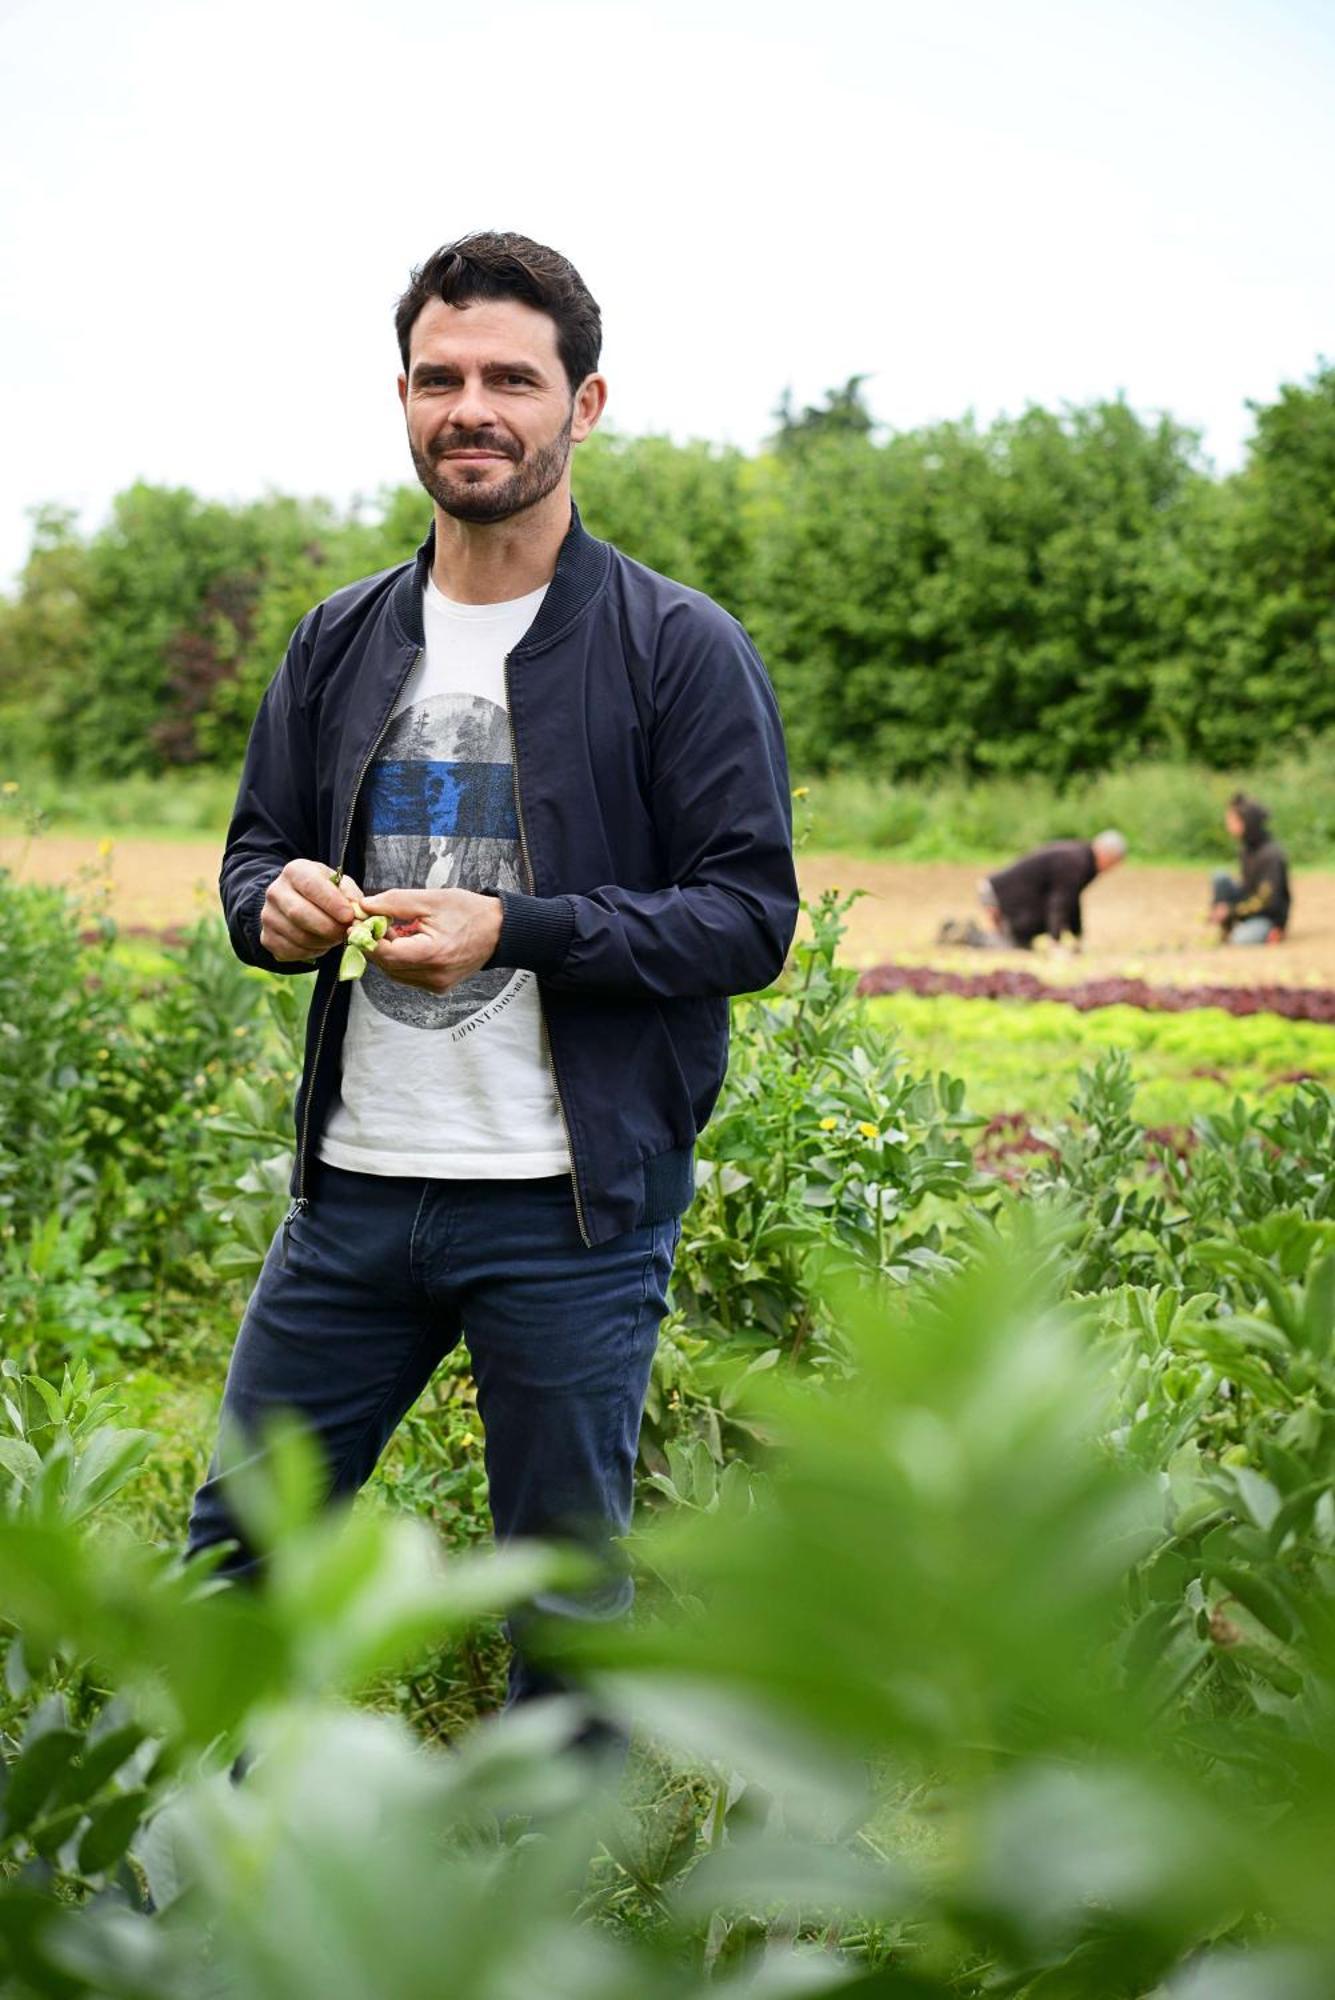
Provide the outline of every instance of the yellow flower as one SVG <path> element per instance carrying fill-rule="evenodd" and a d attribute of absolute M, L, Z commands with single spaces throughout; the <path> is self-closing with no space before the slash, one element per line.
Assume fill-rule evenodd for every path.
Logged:
<path fill-rule="evenodd" d="M 804 799 L 809 796 L 809 787 L 805 786 L 799 786 L 793 790 L 792 796 L 796 799 Z"/>
<path fill-rule="evenodd" d="M 97 1050 L 97 1060 L 102 1061 L 109 1060 L 110 1054 L 110 1050 L 104 1047 Z"/>
<path fill-rule="evenodd" d="M 819 1123 L 819 1130 L 827 1132 L 837 1129 L 838 1120 L 833 1116 L 823 1118 Z"/>
<path fill-rule="evenodd" d="M 112 852 L 114 847 L 114 842 L 110 837 L 105 837 L 98 842 L 98 854 L 103 857 L 109 856 Z"/>
<path fill-rule="evenodd" d="M 0 792 L 7 796 L 14 796 L 19 790 L 19 786 L 16 781 L 10 780 L 4 782 L 0 788 Z"/>
<path fill-rule="evenodd" d="M 869 1141 L 880 1137 L 878 1128 L 870 1122 L 862 1121 L 857 1128 L 860 1134 Z"/>

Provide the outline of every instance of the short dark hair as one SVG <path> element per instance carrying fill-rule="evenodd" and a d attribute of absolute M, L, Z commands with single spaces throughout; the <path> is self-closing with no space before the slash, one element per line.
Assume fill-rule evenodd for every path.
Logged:
<path fill-rule="evenodd" d="M 511 232 L 476 232 L 441 247 L 411 274 L 410 284 L 396 304 L 395 325 L 404 371 L 408 370 L 412 327 L 424 306 L 434 298 L 459 307 L 479 300 L 514 298 L 548 315 L 556 323 L 558 351 L 573 391 L 598 366 L 601 344 L 601 311 L 574 266 L 559 253 L 527 237 Z"/>

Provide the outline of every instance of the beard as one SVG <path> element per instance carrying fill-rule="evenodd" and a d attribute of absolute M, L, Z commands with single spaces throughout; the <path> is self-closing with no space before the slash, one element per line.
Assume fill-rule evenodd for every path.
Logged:
<path fill-rule="evenodd" d="M 509 441 L 485 434 L 458 434 L 436 442 L 435 456 L 423 451 L 410 439 L 410 450 L 417 477 L 432 500 L 450 517 L 474 524 L 498 523 L 537 504 L 556 488 L 566 468 L 571 448 L 572 407 L 561 430 L 549 443 L 526 453 Z M 514 460 L 514 470 L 498 484 L 489 484 L 467 467 L 451 471 L 445 452 L 471 449 L 500 451 Z"/>

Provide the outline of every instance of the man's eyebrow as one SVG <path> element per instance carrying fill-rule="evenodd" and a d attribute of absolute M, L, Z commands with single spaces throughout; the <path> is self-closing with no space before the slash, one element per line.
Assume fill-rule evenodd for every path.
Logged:
<path fill-rule="evenodd" d="M 541 369 L 531 361 L 515 360 L 497 360 L 483 363 L 483 372 L 487 374 L 520 374 L 537 379 L 541 374 Z M 412 377 L 414 382 L 434 374 L 458 372 L 456 365 L 447 361 L 436 361 L 422 360 L 413 366 Z"/>

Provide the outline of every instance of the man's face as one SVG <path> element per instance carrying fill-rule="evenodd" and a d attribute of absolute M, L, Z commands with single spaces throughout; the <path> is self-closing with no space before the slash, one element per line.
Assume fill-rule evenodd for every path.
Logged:
<path fill-rule="evenodd" d="M 398 379 L 414 466 L 423 487 L 444 512 L 461 521 L 482 524 L 500 522 L 536 504 L 561 484 L 572 447 L 592 430 L 606 398 L 601 376 L 591 376 L 573 395 L 557 347 L 555 322 L 519 300 L 481 300 L 459 308 L 434 299 L 423 308 L 412 328 L 408 375 Z"/>
<path fill-rule="evenodd" d="M 1231 806 L 1226 809 L 1225 820 L 1226 831 L 1233 839 L 1238 840 L 1242 838 L 1245 828 L 1241 813 L 1235 808 Z"/>

